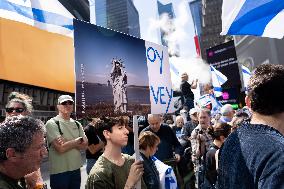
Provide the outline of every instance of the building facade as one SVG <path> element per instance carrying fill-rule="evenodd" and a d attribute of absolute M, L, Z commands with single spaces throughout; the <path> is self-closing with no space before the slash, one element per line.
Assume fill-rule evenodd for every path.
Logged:
<path fill-rule="evenodd" d="M 124 33 L 140 38 L 140 33 L 139 16 L 138 12 L 133 3 L 131 0 L 101 0 L 99 1 L 95 1 L 95 6 L 96 24 L 101 26 L 115 30 Z"/>
<path fill-rule="evenodd" d="M 220 35 L 222 27 L 221 12 L 222 14 L 222 0 L 202 0 L 202 29 L 200 37 L 200 42 L 199 40 L 201 51 L 201 57 L 206 60 L 206 49 L 213 47 L 222 43 L 226 41 L 226 36 L 224 36 Z"/>

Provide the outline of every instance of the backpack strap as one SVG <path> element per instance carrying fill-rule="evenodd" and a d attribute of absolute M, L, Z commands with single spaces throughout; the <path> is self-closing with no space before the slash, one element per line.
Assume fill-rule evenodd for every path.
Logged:
<path fill-rule="evenodd" d="M 75 120 L 75 122 L 77 126 L 78 130 L 80 130 L 80 123 L 79 122 Z"/>
<path fill-rule="evenodd" d="M 53 118 L 53 120 L 57 126 L 59 131 L 60 135 L 63 135 L 63 133 L 61 129 L 59 120 L 57 120 Z M 80 129 L 80 123 L 79 122 L 75 120 L 76 125 L 78 129 L 79 131 Z"/>
<path fill-rule="evenodd" d="M 63 133 L 60 127 L 60 123 L 59 120 L 57 120 L 53 118 L 52 118 L 56 125 L 57 125 L 60 135 L 63 135 Z"/>

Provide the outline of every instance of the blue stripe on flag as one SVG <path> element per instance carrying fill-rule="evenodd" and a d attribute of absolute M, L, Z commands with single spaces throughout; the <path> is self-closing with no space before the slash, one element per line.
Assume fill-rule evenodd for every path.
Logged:
<path fill-rule="evenodd" d="M 73 19 L 68 18 L 59 14 L 54 13 L 42 10 L 29 7 L 27 7 L 12 3 L 5 0 L 1 0 L 0 3 L 0 9 L 6 10 L 9 11 L 14 12 L 30 19 L 40 22 L 48 24 L 50 24 L 63 27 L 68 29 L 70 30 L 74 30 L 73 25 Z"/>
<path fill-rule="evenodd" d="M 228 34 L 232 34 L 236 35 L 240 34 L 253 35 L 257 35 L 261 36 L 263 33 L 267 24 L 280 12 L 284 9 L 284 1 L 282 0 L 246 0 L 246 1 L 242 7 L 236 18 L 233 22 L 228 31 Z"/>
<path fill-rule="evenodd" d="M 242 69 L 242 72 L 246 74 L 250 75 L 252 74 L 245 69 Z"/>
<path fill-rule="evenodd" d="M 214 87 L 214 91 L 218 92 L 222 92 L 222 88 L 220 87 Z"/>

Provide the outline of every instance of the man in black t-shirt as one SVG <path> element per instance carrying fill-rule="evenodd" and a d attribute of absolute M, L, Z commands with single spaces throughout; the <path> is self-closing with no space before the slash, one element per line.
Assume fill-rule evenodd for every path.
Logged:
<path fill-rule="evenodd" d="M 188 83 L 188 77 L 187 73 L 183 73 L 181 76 L 181 83 L 180 88 L 182 95 L 181 101 L 183 106 L 187 106 L 188 110 L 191 110 L 189 109 L 194 108 L 194 95 L 191 89 L 196 89 L 198 80 L 193 80 L 191 84 Z"/>
<path fill-rule="evenodd" d="M 86 160 L 87 164 L 86 169 L 88 175 L 90 171 L 97 160 L 102 153 L 102 148 L 104 147 L 103 143 L 99 138 L 97 135 L 96 128 L 96 124 L 100 121 L 102 121 L 99 119 L 93 119 L 91 123 L 86 126 L 84 130 L 86 135 L 88 139 L 88 147 L 86 151 Z"/>

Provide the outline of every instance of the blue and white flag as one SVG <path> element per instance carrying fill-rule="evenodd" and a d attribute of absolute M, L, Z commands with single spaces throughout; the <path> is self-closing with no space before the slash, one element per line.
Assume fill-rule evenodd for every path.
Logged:
<path fill-rule="evenodd" d="M 251 77 L 251 73 L 249 69 L 249 68 L 246 67 L 242 65 L 242 70 L 243 84 L 246 92 L 247 90 L 247 89 L 250 77 Z"/>
<path fill-rule="evenodd" d="M 177 180 L 174 172 L 172 167 L 167 165 L 158 159 L 154 156 L 152 156 L 152 160 L 153 160 L 157 169 L 159 173 L 160 183 L 160 189 L 178 189 L 177 182 Z"/>
<path fill-rule="evenodd" d="M 221 73 L 221 72 L 217 70 L 211 65 L 210 66 L 212 80 L 213 90 L 214 88 L 214 93 L 216 97 L 220 97 L 222 94 L 222 89 L 221 85 L 222 85 L 227 81 L 227 77 Z"/>
<path fill-rule="evenodd" d="M 222 10 L 222 35 L 251 35 L 267 37 L 274 38 L 283 38 L 284 32 L 284 0 L 224 0 Z"/>
<path fill-rule="evenodd" d="M 51 32 L 64 35 L 66 36 L 73 37 L 73 17 L 63 6 L 58 0 L 0 0 L 0 17 L 20 22 Z"/>
<path fill-rule="evenodd" d="M 199 107 L 205 107 L 210 104 L 212 105 L 211 114 L 214 115 L 217 113 L 219 113 L 222 106 L 222 104 L 217 100 L 213 94 L 206 94 L 202 96 L 198 99 L 198 103 Z"/>

